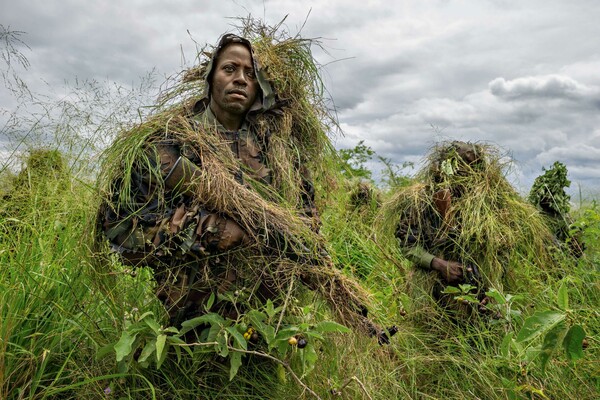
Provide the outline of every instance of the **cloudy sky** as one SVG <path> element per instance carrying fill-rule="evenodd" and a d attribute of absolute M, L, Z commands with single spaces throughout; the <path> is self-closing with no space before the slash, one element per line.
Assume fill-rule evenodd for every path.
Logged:
<path fill-rule="evenodd" d="M 335 102 L 344 136 L 335 138 L 337 148 L 352 147 L 361 139 L 379 154 L 399 163 L 407 161 L 417 162 L 437 139 L 454 139 L 492 142 L 511 153 L 516 161 L 515 184 L 527 191 L 534 177 L 557 160 L 567 164 L 575 192 L 581 185 L 584 191 L 600 192 L 600 4 L 597 0 L 359 0 L 289 0 L 212 0 L 147 1 L 0 0 L 0 25 L 24 33 L 20 37 L 30 48 L 22 48 L 31 65 L 21 75 L 30 87 L 43 92 L 76 80 L 94 79 L 134 87 L 152 68 L 167 77 L 194 59 L 195 43 L 214 43 L 221 33 L 234 30 L 232 17 L 254 16 L 274 25 L 286 15 L 285 27 L 295 34 L 305 21 L 302 36 L 321 38 L 327 53 L 314 51 L 323 68 L 325 82 Z M 10 94 L 0 88 L 0 107 L 10 108 Z"/>

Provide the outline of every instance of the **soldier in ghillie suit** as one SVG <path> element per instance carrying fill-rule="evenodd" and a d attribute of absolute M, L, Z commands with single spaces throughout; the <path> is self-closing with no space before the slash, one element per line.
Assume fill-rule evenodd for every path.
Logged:
<path fill-rule="evenodd" d="M 488 288 L 515 290 L 526 287 L 532 277 L 522 273 L 527 265 L 533 266 L 537 276 L 553 263 L 546 246 L 551 242 L 551 233 L 541 217 L 531 205 L 524 201 L 505 178 L 503 159 L 494 148 L 488 145 L 454 141 L 442 143 L 433 148 L 425 166 L 416 177 L 416 183 L 409 187 L 399 190 L 384 207 L 379 219 L 390 222 L 387 230 L 392 230 L 405 257 L 418 267 L 408 282 L 430 292 L 437 302 L 448 309 L 468 311 L 473 310 L 484 312 L 488 301 L 485 292 Z M 479 302 L 456 301 L 456 294 L 445 294 L 447 286 L 457 286 L 464 283 L 471 284 L 474 288 L 468 294 Z"/>
<path fill-rule="evenodd" d="M 100 212 L 100 230 L 112 248 L 130 264 L 152 266 L 158 285 L 157 295 L 166 307 L 173 325 L 206 312 L 208 298 L 215 295 L 219 298 L 209 310 L 236 319 L 241 308 L 222 299 L 228 294 L 243 292 L 248 305 L 292 295 L 303 285 L 322 292 L 342 321 L 383 337 L 383 331 L 367 321 L 365 307 L 369 299 L 359 285 L 336 270 L 324 252 L 315 203 L 315 192 L 308 171 L 324 172 L 324 157 L 332 151 L 324 123 L 328 115 L 319 93 L 319 81 L 310 51 L 310 42 L 298 38 L 277 40 L 261 28 L 247 33 L 251 40 L 232 34 L 223 35 L 212 52 L 202 52 L 205 58 L 198 67 L 186 72 L 181 83 L 164 95 L 162 109 L 145 122 L 122 134 L 108 152 L 104 162 L 101 186 L 105 200 Z M 269 65 L 268 73 L 261 65 Z"/>
<path fill-rule="evenodd" d="M 530 191 L 528 199 L 547 219 L 549 225 L 554 233 L 558 247 L 563 248 L 567 248 L 572 255 L 579 258 L 583 253 L 583 244 L 580 242 L 578 233 L 573 225 L 573 221 L 570 215 L 570 197 L 564 189 L 569 187 L 571 182 L 567 177 L 567 168 L 563 163 L 556 161 L 549 170 L 544 169 L 544 173 L 536 178 Z"/>

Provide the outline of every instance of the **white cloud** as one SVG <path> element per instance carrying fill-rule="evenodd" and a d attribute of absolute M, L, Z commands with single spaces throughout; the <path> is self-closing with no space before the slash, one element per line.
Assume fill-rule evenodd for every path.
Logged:
<path fill-rule="evenodd" d="M 506 99 L 543 98 L 558 98 L 579 99 L 594 95 L 598 95 L 599 91 L 585 86 L 567 76 L 557 75 L 547 75 L 545 76 L 532 76 L 513 79 L 508 81 L 501 77 L 495 79 L 489 83 L 489 89 L 493 95 Z"/>

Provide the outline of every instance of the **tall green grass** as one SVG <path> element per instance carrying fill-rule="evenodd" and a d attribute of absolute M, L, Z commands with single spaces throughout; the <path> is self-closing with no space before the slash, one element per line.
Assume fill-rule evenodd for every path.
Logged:
<path fill-rule="evenodd" d="M 165 315 L 155 297 L 151 269 L 130 270 L 105 248 L 95 248 L 93 234 L 98 203 L 92 179 L 79 177 L 67 168 L 55 173 L 42 173 L 27 169 L 17 178 L 6 173 L 0 218 L 0 399 L 85 399 L 126 398 L 134 399 L 245 398 L 313 398 L 287 374 L 284 380 L 276 364 L 259 357 L 248 357 L 233 381 L 229 382 L 228 365 L 210 354 L 169 358 L 159 370 L 133 365 L 129 372 L 118 371 L 113 354 L 97 360 L 97 351 L 118 340 L 128 314 L 152 311 L 158 316 Z M 327 236 L 332 259 L 349 273 L 356 274 L 375 297 L 377 308 L 370 312 L 379 322 L 400 327 L 389 346 L 379 347 L 374 339 L 357 334 L 332 334 L 317 350 L 318 360 L 313 371 L 300 379 L 321 398 L 336 398 L 377 399 L 401 398 L 424 399 L 530 399 L 597 398 L 599 393 L 598 335 L 600 319 L 598 247 L 594 244 L 599 230 L 597 209 L 590 208 L 579 217 L 587 220 L 585 239 L 590 242 L 587 255 L 576 261 L 564 257 L 563 275 L 550 278 L 515 305 L 524 315 L 509 322 L 484 318 L 465 323 L 454 321 L 439 309 L 428 293 L 409 290 L 405 276 L 415 273 L 394 248 L 379 239 L 371 224 L 377 203 L 362 208 L 351 206 L 348 189 L 341 187 L 329 196 L 323 218 L 323 233 Z M 501 344 L 506 333 L 519 331 L 525 317 L 536 311 L 557 309 L 557 291 L 567 280 L 570 300 L 568 319 L 585 327 L 588 345 L 581 360 L 570 363 L 560 351 L 554 354 L 544 373 L 535 360 L 527 364 L 515 354 L 502 355 Z M 314 320 L 327 318 L 331 313 L 321 300 L 309 294 L 300 301 L 314 309 Z"/>

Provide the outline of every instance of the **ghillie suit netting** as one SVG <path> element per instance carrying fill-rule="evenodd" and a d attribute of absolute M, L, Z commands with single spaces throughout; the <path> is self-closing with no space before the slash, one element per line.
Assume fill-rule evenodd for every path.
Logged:
<path fill-rule="evenodd" d="M 509 157 L 503 156 L 495 146 L 484 144 L 465 144 L 461 142 L 440 142 L 432 148 L 423 167 L 415 177 L 415 183 L 408 187 L 399 189 L 383 207 L 378 219 L 389 238 L 396 236 L 398 243 L 407 256 L 416 245 L 442 260 L 459 262 L 464 266 L 474 266 L 480 273 L 478 290 L 494 289 L 513 292 L 532 290 L 544 280 L 545 276 L 558 268 L 549 251 L 552 240 L 552 233 L 539 212 L 522 198 L 508 181 L 506 175 L 512 163 Z M 406 282 L 410 289 L 432 293 L 441 280 L 434 271 L 410 268 Z M 460 147 L 471 146 L 470 153 Z M 401 232 L 411 232 L 402 236 Z"/>
<path fill-rule="evenodd" d="M 190 157 L 201 160 L 201 169 L 191 185 L 185 188 L 194 200 L 190 207 L 215 212 L 237 222 L 249 237 L 246 245 L 221 254 L 205 254 L 194 258 L 189 250 L 193 243 L 193 230 L 185 229 L 179 233 L 179 248 L 159 248 L 148 251 L 147 257 L 136 262 L 150 265 L 181 291 L 187 291 L 192 285 L 195 292 L 203 294 L 195 301 L 201 304 L 215 291 L 221 300 L 227 294 L 244 292 L 245 310 L 257 307 L 266 297 L 279 299 L 287 308 L 281 315 L 293 315 L 294 302 L 289 300 L 304 293 L 306 286 L 321 294 L 330 305 L 339 321 L 356 327 L 368 328 L 363 311 L 369 307 L 369 296 L 356 281 L 345 276 L 331 264 L 318 228 L 318 219 L 302 211 L 312 188 L 305 185 L 307 173 L 311 172 L 315 186 L 327 184 L 327 164 L 335 154 L 327 134 L 336 123 L 328 107 L 318 69 L 311 52 L 314 40 L 290 36 L 277 27 L 268 27 L 252 19 L 242 20 L 240 34 L 251 42 L 255 61 L 265 67 L 258 79 L 267 79 L 274 92 L 262 94 L 276 105 L 265 112 L 254 115 L 251 123 L 260 142 L 269 144 L 264 148 L 265 164 L 272 172 L 271 183 L 255 179 L 215 130 L 198 128 L 191 119 L 194 114 L 194 104 L 208 95 L 206 77 L 214 48 L 206 47 L 199 54 L 198 66 L 182 72 L 177 83 L 165 89 L 159 99 L 159 104 L 148 120 L 122 133 L 105 153 L 100 181 L 101 195 L 116 214 L 127 212 L 130 225 L 141 224 L 143 216 L 137 211 L 150 205 L 131 203 L 136 186 L 134 170 L 142 170 L 157 202 L 152 206 L 155 213 L 165 213 L 163 177 L 155 162 L 156 154 L 149 154 L 148 145 L 168 138 L 184 144 Z M 218 300 L 211 311 L 227 314 L 230 310 L 225 303 L 220 310 Z M 183 270 L 189 281 L 193 275 L 193 284 L 180 278 Z"/>

